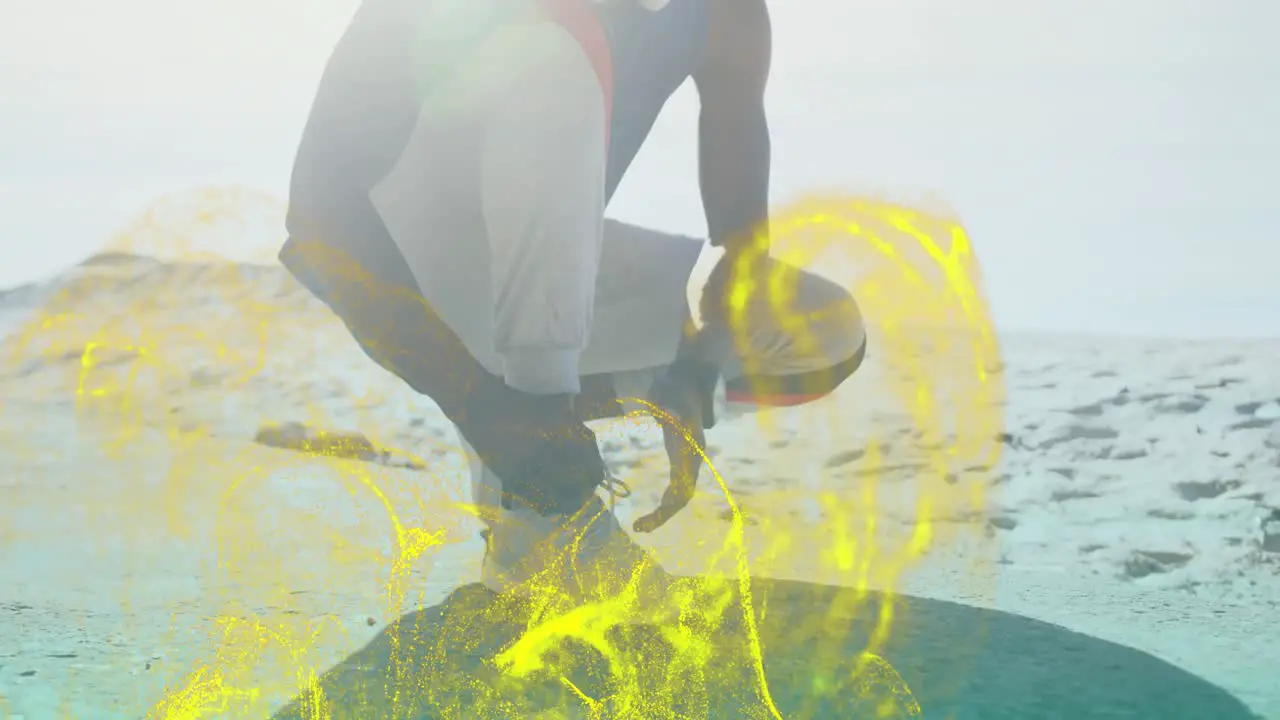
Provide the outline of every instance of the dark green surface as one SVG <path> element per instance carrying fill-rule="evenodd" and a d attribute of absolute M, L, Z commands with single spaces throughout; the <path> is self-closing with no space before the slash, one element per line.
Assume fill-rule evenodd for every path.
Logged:
<path fill-rule="evenodd" d="M 1243 704 L 1214 685 L 1145 653 L 1020 616 L 927 599 L 896 596 L 892 634 L 880 653 L 905 680 L 926 718 L 955 718 L 959 720 L 1134 718 L 1206 720 L 1255 720 Z M 332 718 L 440 719 L 523 718 L 543 709 L 557 709 L 546 716 L 591 717 L 558 678 L 562 673 L 587 695 L 598 699 L 611 695 L 606 662 L 586 645 L 566 645 L 556 672 L 522 685 L 504 684 L 490 660 L 518 636 L 520 626 L 513 621 L 524 609 L 503 603 L 479 585 L 462 587 L 441 605 L 407 615 L 323 676 L 321 683 Z M 785 718 L 871 718 L 873 703 L 838 685 L 868 640 L 885 599 L 873 593 L 859 604 L 849 588 L 762 579 L 751 583 L 755 607 L 765 610 L 759 628 L 772 697 Z M 651 626 L 613 630 L 611 638 L 645 661 L 639 680 L 655 704 L 631 713 L 607 709 L 595 717 L 764 718 L 741 625 L 731 622 L 715 633 L 714 673 L 701 678 L 687 667 L 668 670 L 671 650 Z M 313 717 L 297 701 L 277 714 L 277 719 Z"/>

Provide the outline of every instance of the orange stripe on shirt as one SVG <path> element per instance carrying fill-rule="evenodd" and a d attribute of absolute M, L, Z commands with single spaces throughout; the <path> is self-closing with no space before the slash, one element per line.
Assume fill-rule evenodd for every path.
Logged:
<path fill-rule="evenodd" d="M 605 101 L 606 144 L 608 141 L 612 118 L 613 74 L 612 52 L 605 32 L 597 15 L 584 0 L 539 0 L 539 4 L 549 17 L 567 30 L 580 45 L 592 66 L 601 88 Z"/>

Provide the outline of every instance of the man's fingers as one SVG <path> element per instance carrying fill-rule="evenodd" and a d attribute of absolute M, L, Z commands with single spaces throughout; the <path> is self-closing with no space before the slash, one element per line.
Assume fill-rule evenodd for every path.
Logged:
<path fill-rule="evenodd" d="M 633 522 L 633 529 L 638 532 L 650 533 L 662 526 L 689 504 L 694 494 L 703 461 L 702 453 L 706 445 L 702 410 L 697 399 L 687 387 L 672 385 L 670 379 L 663 379 L 655 389 L 654 396 L 660 408 L 671 415 L 658 418 L 663 428 L 664 443 L 671 466 L 670 482 L 657 509 Z"/>
<path fill-rule="evenodd" d="M 653 512 L 638 519 L 633 523 L 633 527 L 637 532 L 650 533 L 665 524 L 687 505 L 687 501 L 677 505 L 661 505 Z"/>
<path fill-rule="evenodd" d="M 633 528 L 636 532 L 645 533 L 651 533 L 667 522 L 673 514 L 667 514 L 660 511 L 655 511 L 636 520 L 633 524 Z"/>
<path fill-rule="evenodd" d="M 659 506 L 656 510 L 638 519 L 632 524 L 635 531 L 649 533 L 663 525 L 687 506 L 693 497 L 693 489 L 692 485 L 684 486 L 672 484 L 665 491 Z"/>

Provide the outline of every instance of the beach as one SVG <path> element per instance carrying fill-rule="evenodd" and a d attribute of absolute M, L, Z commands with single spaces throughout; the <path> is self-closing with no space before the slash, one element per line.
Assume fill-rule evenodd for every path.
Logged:
<path fill-rule="evenodd" d="M 483 549 L 455 434 L 436 407 L 369 362 L 335 319 L 274 266 L 166 263 L 122 254 L 78 266 L 50 282 L 0 296 L 0 318 L 7 325 L 0 376 L 0 715 L 11 719 L 144 717 L 176 692 L 196 686 L 225 690 L 229 716 L 264 717 L 298 691 L 301 667 L 317 674 L 352 653 L 403 613 L 438 603 L 461 585 L 477 581 Z M 934 540 L 928 551 L 872 578 L 898 592 L 1023 615 L 1150 653 L 1232 693 L 1263 718 L 1280 718 L 1280 625 L 1280 340 L 1199 341 L 1028 334 L 1001 335 L 1000 394 L 966 419 L 1000 417 L 993 464 L 961 463 L 948 483 L 924 483 L 939 442 L 885 392 L 898 368 L 885 365 L 872 327 L 869 364 L 822 405 L 730 419 L 709 432 L 709 455 L 725 487 L 704 473 L 698 497 L 665 528 L 636 538 L 677 574 L 727 571 L 715 558 L 734 522 L 726 487 L 738 509 L 753 575 L 843 585 L 850 575 L 826 553 L 823 518 L 834 512 L 870 512 L 865 489 L 874 485 L 878 535 L 887 547 L 912 536 L 924 490 L 937 493 Z M 616 507 L 624 525 L 654 507 L 667 479 L 660 434 L 646 422 L 626 419 L 599 428 L 606 460 L 636 491 Z M 362 438 L 357 458 L 323 457 L 272 445 L 292 427 Z M 785 527 L 790 546 L 772 541 Z"/>

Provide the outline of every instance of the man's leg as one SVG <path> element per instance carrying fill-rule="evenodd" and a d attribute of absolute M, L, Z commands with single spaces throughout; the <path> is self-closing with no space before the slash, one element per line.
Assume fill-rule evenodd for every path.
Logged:
<path fill-rule="evenodd" d="M 575 402 L 582 421 L 616 417 L 633 408 L 623 402 L 629 397 L 644 397 L 655 378 L 675 359 L 689 311 L 687 285 L 704 243 L 694 239 L 648 230 L 612 221 L 605 222 L 592 328 L 581 361 L 581 393 Z M 540 549 L 555 553 L 560 541 L 547 548 L 542 540 L 548 536 L 576 544 L 579 581 L 610 593 L 626 583 L 637 569 L 644 573 L 640 591 L 657 595 L 669 580 L 648 553 L 635 542 L 598 500 L 588 504 L 592 516 L 572 523 L 572 534 L 564 535 L 542 517 L 517 506 L 501 506 L 503 482 L 470 452 L 472 498 L 487 521 L 485 566 L 481 578 L 490 589 L 505 590 L 526 584 L 547 565 L 539 556 Z"/>
<path fill-rule="evenodd" d="M 717 419 L 763 408 L 798 405 L 823 398 L 835 390 L 862 365 L 866 349 L 866 329 L 857 303 L 848 291 L 828 279 L 779 261 L 769 260 L 764 271 L 780 279 L 776 286 L 788 290 L 779 297 L 756 293 L 736 318 L 726 318 L 703 301 L 700 314 L 707 329 L 723 337 L 700 350 L 698 359 L 717 368 L 723 381 L 717 389 Z M 686 290 L 706 240 L 657 231 L 615 221 L 606 221 L 596 326 L 584 358 L 584 368 L 595 374 L 593 392 L 584 394 L 594 418 L 617 416 L 626 409 L 618 402 L 630 398 L 649 400 L 649 390 L 676 358 L 690 315 Z M 693 287 L 694 300 L 717 295 Z"/>
<path fill-rule="evenodd" d="M 340 198 L 332 204 L 342 217 L 311 237 L 290 237 L 280 254 L 280 260 L 292 275 L 341 319 L 362 350 L 378 365 L 405 381 L 415 391 L 431 398 L 451 420 L 465 412 L 468 394 L 502 382 L 478 362 L 459 337 L 423 297 L 405 261 L 372 207 L 362 199 Z"/>
<path fill-rule="evenodd" d="M 778 261 L 767 261 L 759 269 L 756 292 L 730 316 L 716 312 L 726 288 L 715 286 L 725 273 L 715 272 L 702 292 L 702 331 L 679 349 L 673 364 L 612 374 L 612 385 L 619 398 L 634 397 L 647 400 L 694 424 L 681 431 L 671 427 L 664 428 L 664 442 L 672 469 L 671 481 L 658 508 L 636 521 L 636 530 L 650 533 L 673 516 L 691 500 L 702 461 L 700 454 L 689 450 L 686 432 L 694 433 L 694 444 L 702 445 L 702 429 L 712 427 L 716 421 L 763 408 L 805 404 L 829 395 L 860 367 L 865 357 L 867 337 L 861 315 L 852 295 L 831 281 Z M 674 313 L 667 314 L 668 327 L 681 327 L 681 318 Z M 724 381 L 713 386 L 717 375 Z"/>
<path fill-rule="evenodd" d="M 709 325 L 720 325 L 720 331 L 729 338 L 729 349 L 720 367 L 724 381 L 724 399 L 731 412 L 802 404 L 823 398 L 835 390 L 860 367 L 865 357 L 867 338 L 865 325 L 856 301 L 848 291 L 831 281 L 781 261 L 769 260 L 760 273 L 770 279 L 734 317 L 727 317 L 709 305 L 717 293 L 705 294 L 702 313 Z"/>
<path fill-rule="evenodd" d="M 687 242 L 666 244 L 688 258 L 686 269 L 608 239 L 615 233 L 603 227 L 606 107 L 599 69 L 572 29 L 548 22 L 524 25 L 511 39 L 525 49 L 539 47 L 538 62 L 517 63 L 511 82 L 483 97 L 482 110 L 470 116 L 422 116 L 397 167 L 370 195 L 424 297 L 490 375 L 503 374 L 502 342 L 522 335 L 544 337 L 543 329 L 558 333 L 567 350 L 579 342 L 582 392 L 574 403 L 585 417 L 609 414 L 615 403 L 607 378 L 611 371 L 646 367 L 666 361 L 679 338 L 680 326 L 665 322 L 665 316 L 632 312 L 639 303 L 686 313 L 685 284 L 700 247 Z M 473 467 L 472 496 L 488 528 L 488 553 L 482 579 L 492 590 L 522 587 L 544 570 L 572 564 L 571 582 L 590 587 L 657 566 L 621 529 L 589 487 L 583 510 L 571 516 L 540 512 L 502 492 L 514 479 L 499 477 L 479 461 L 464 439 Z M 467 161 L 441 162 L 462 153 L 474 160 L 460 186 L 479 195 L 456 197 L 453 202 L 429 201 Z M 649 259 L 651 279 L 676 286 L 660 303 L 644 303 L 633 277 Z M 494 83 L 493 66 L 481 63 L 474 70 L 487 76 L 470 78 L 465 67 L 451 82 L 463 89 L 480 82 Z M 590 315 L 584 320 L 563 294 L 590 295 Z M 533 300 L 515 307 L 505 298 L 515 292 Z M 595 284 L 576 288 L 575 281 L 594 276 Z"/>
<path fill-rule="evenodd" d="M 706 334 L 682 347 L 681 339 L 689 314 L 684 291 L 705 242 L 618 223 L 608 224 L 601 282 L 616 271 L 622 293 L 600 297 L 616 301 L 597 310 L 611 319 L 610 328 L 653 328 L 651 334 L 609 334 L 600 327 L 591 350 L 606 373 L 592 378 L 601 381 L 591 403 L 591 418 L 608 417 L 644 408 L 641 404 L 626 402 L 631 398 L 652 402 L 685 416 L 679 407 L 692 412 L 688 419 L 706 421 L 709 404 L 717 421 L 768 407 L 797 405 L 825 397 L 841 385 L 863 363 L 867 338 L 861 314 L 849 292 L 829 280 L 779 261 L 767 261 L 761 271 L 770 277 L 733 318 L 717 315 L 708 299 L 724 296 L 722 288 L 698 288 L 693 291 L 704 300 L 701 314 Z M 663 498 L 663 508 L 639 521 L 646 532 L 678 510 L 701 460 L 687 452 L 677 432 L 664 439 L 673 469 L 673 486 Z M 681 386 L 712 396 L 667 398 Z M 724 380 L 713 388 L 706 386 L 705 365 Z M 689 402 L 703 402 L 702 416 Z M 643 346 L 636 362 L 635 344 Z"/>
<path fill-rule="evenodd" d="M 501 133 L 501 126 L 485 111 L 472 118 L 454 114 L 438 124 L 423 119 L 391 187 L 384 189 L 374 221 L 343 229 L 342 238 L 358 238 L 350 253 L 365 263 L 374 256 L 374 282 L 354 276 L 316 292 L 341 316 L 366 352 L 383 366 L 438 402 L 448 415 L 478 383 L 500 382 L 501 365 L 493 349 L 493 312 L 488 251 L 482 238 L 495 226 L 474 195 L 477 184 L 495 201 L 486 210 L 520 209 L 531 215 L 525 219 L 503 216 L 501 227 L 539 226 L 556 219 L 538 214 L 541 207 L 563 208 L 563 197 L 548 198 L 547 204 L 521 194 L 519 203 L 495 202 L 513 193 L 560 192 L 552 176 L 568 160 L 553 142 L 526 146 L 549 154 L 542 162 L 495 162 L 494 167 L 513 174 L 488 174 L 494 186 L 484 188 L 473 160 L 487 138 L 476 138 L 475 128 Z M 620 223 L 604 223 L 593 320 L 582 358 L 583 392 L 577 404 L 587 418 L 614 416 L 624 410 L 618 398 L 644 397 L 654 378 L 676 358 L 688 315 L 687 284 L 704 242 Z M 757 378 L 827 371 L 829 353 L 793 351 L 807 342 L 787 342 L 785 330 L 794 325 L 774 322 L 764 312 L 752 339 L 735 353 L 715 359 L 729 381 L 758 386 Z M 609 515 L 587 523 L 600 548 L 612 545 L 618 566 L 642 556 Z M 488 506 L 493 516 L 507 519 L 490 528 L 523 545 L 528 533 L 508 531 L 529 523 L 507 521 L 522 515 L 533 524 L 548 524 L 555 519 L 535 518 L 514 509 Z M 502 481 L 481 466 L 473 481 L 478 504 L 491 503 Z M 512 132 L 528 134 L 515 107 L 499 116 L 513 122 Z M 363 204 L 357 212 L 337 212 L 347 219 L 367 212 Z M 307 270 L 294 271 L 306 282 Z"/>
<path fill-rule="evenodd" d="M 632 408 L 622 402 L 627 398 L 648 399 L 649 390 L 675 359 L 689 314 L 687 286 L 705 241 L 607 220 L 605 228 L 595 322 L 584 358 L 580 408 L 584 420 L 615 417 Z M 358 245 L 363 267 L 325 246 L 308 255 L 293 240 L 282 255 L 287 266 L 343 319 L 365 352 L 378 363 L 442 405 L 480 383 L 502 381 L 480 365 L 460 339 L 421 296 L 407 264 L 379 222 L 369 222 Z M 831 392 L 858 367 L 865 349 L 865 334 L 856 305 L 844 289 L 810 274 L 783 267 L 795 275 L 793 300 L 780 305 L 759 297 L 749 308 L 743 342 L 715 360 L 726 380 L 722 387 L 733 411 L 808 401 Z M 502 481 L 485 467 L 462 439 L 472 464 L 472 500 L 486 517 L 491 541 L 497 532 L 498 565 L 486 565 L 486 572 L 506 572 L 525 561 L 531 545 L 551 530 L 530 513 L 502 508 Z M 641 555 L 610 514 L 594 523 L 620 558 L 634 560 Z M 489 576 L 495 590 L 507 585 L 507 578 Z M 524 576 L 537 570 L 536 564 L 525 569 Z"/>

